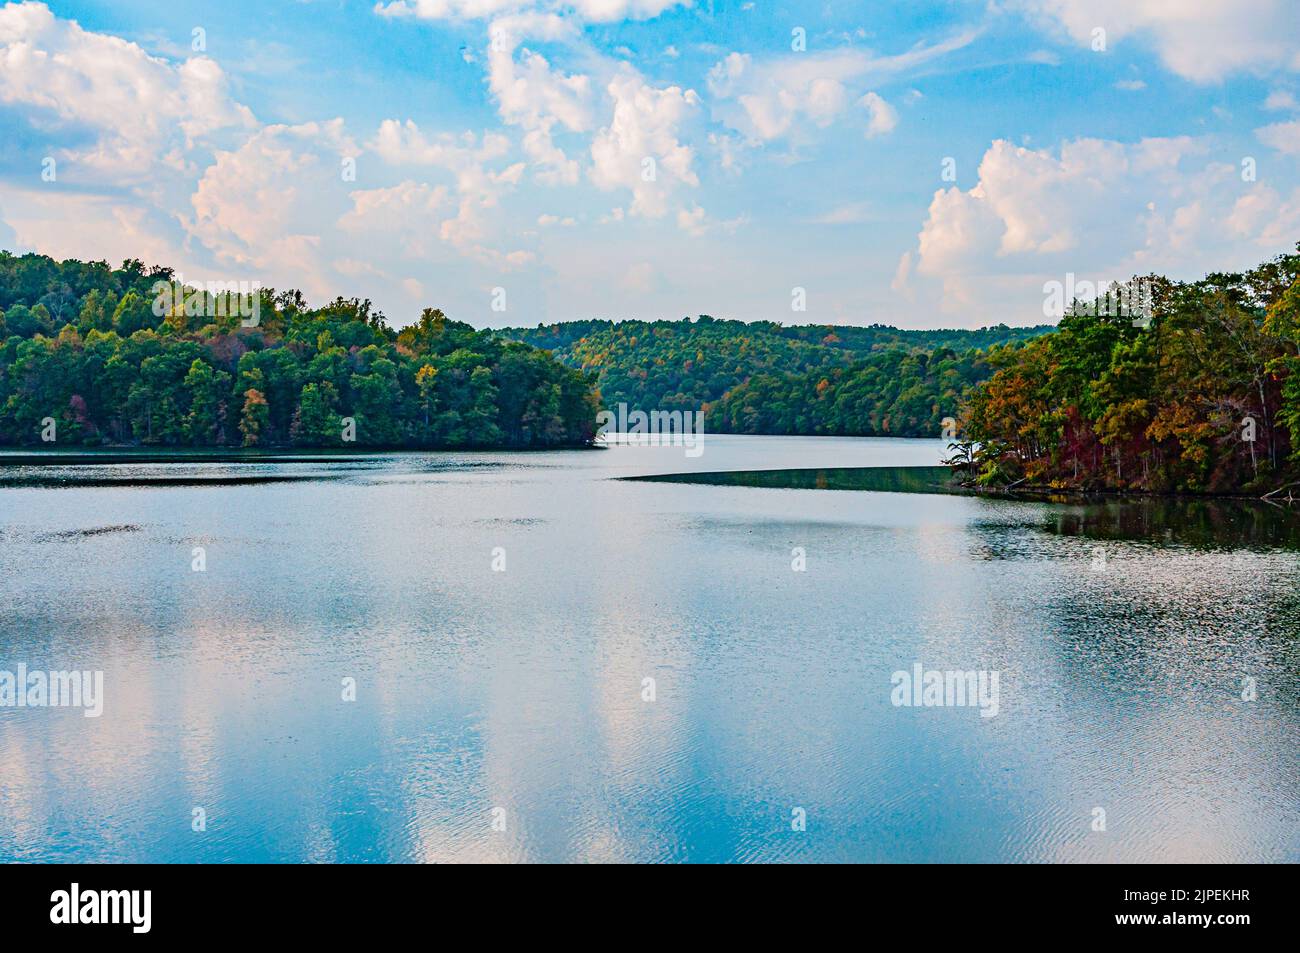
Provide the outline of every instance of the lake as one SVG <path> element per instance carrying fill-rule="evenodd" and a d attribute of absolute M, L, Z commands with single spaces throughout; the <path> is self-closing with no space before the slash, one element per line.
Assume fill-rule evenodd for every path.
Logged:
<path fill-rule="evenodd" d="M 71 707 L 0 707 L 0 861 L 337 862 L 400 861 L 938 861 L 1300 861 L 1300 561 L 1295 512 L 1267 505 L 1170 501 L 1085 504 L 902 492 L 840 488 L 848 468 L 935 466 L 941 441 L 708 436 L 699 457 L 669 446 L 543 453 L 376 454 L 334 459 L 0 468 L 0 669 L 103 671 L 102 715 Z M 997 705 L 898 703 L 898 690 L 913 670 L 996 674 Z M 805 471 L 800 477 L 717 476 L 780 468 Z M 622 479 L 678 472 L 706 482 Z"/>

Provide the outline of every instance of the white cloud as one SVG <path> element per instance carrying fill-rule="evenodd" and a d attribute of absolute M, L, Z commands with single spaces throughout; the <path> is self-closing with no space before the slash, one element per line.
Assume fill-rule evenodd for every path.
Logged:
<path fill-rule="evenodd" d="M 896 292 L 904 296 L 907 300 L 912 301 L 916 297 L 909 283 L 913 266 L 913 257 L 912 252 L 908 251 L 900 255 L 890 287 Z"/>
<path fill-rule="evenodd" d="M 368 147 L 386 161 L 396 165 L 424 165 L 448 170 L 458 177 L 467 179 L 466 185 L 473 184 L 490 173 L 484 172 L 485 164 L 508 156 L 511 146 L 508 138 L 498 133 L 486 132 L 479 136 L 470 131 L 459 134 L 444 133 L 424 134 L 414 122 L 409 120 L 403 123 L 393 118 L 382 121 Z"/>
<path fill-rule="evenodd" d="M 293 283 L 314 295 L 331 296 L 335 284 L 320 253 L 321 240 L 317 212 L 333 191 L 340 203 L 343 198 L 340 169 L 342 157 L 356 156 L 357 146 L 347 135 L 340 118 L 328 122 L 265 126 L 237 149 L 219 152 L 199 181 L 191 200 L 195 216 L 187 225 L 192 236 L 224 260 L 263 271 L 278 284 Z"/>
<path fill-rule="evenodd" d="M 458 19 L 475 19 L 488 17 L 530 6 L 528 0 L 394 0 L 388 3 L 379 2 L 375 4 L 374 11 L 381 16 L 392 18 L 410 17 L 429 20 Z"/>
<path fill-rule="evenodd" d="M 382 121 L 374 139 L 369 143 L 369 147 L 386 161 L 395 164 L 431 165 L 456 171 L 507 155 L 510 148 L 509 139 L 498 133 L 486 133 L 480 138 L 469 132 L 454 136 L 448 133 L 425 135 L 411 119 L 403 123 L 393 118 Z"/>
<path fill-rule="evenodd" d="M 1247 9 L 1237 0 L 1197 0 L 1185 3 L 1166 0 L 1010 0 L 1011 5 L 1027 11 L 1034 19 L 1064 30 L 1073 40 L 1091 47 L 1094 29 L 1105 29 L 1108 50 L 1130 36 L 1151 44 L 1167 67 L 1178 75 L 1199 83 L 1215 82 L 1232 73 L 1242 71 L 1264 73 L 1279 70 L 1300 71 L 1300 20 L 1292 0 L 1254 0 Z"/>
<path fill-rule="evenodd" d="M 1227 220 L 1228 227 L 1237 239 L 1268 248 L 1291 251 L 1300 232 L 1300 187 L 1293 188 L 1286 198 L 1268 185 L 1261 185 L 1236 201 Z"/>
<path fill-rule="evenodd" d="M 698 186 L 699 182 L 693 168 L 694 151 L 678 139 L 678 128 L 698 107 L 699 99 L 694 91 L 675 86 L 660 88 L 649 85 L 633 70 L 625 68 L 612 78 L 606 89 L 614 104 L 611 120 L 595 134 L 591 146 L 591 181 L 599 188 L 606 190 L 625 188 L 632 191 L 631 214 L 652 218 L 660 217 L 667 213 L 670 195 L 680 186 Z"/>
<path fill-rule="evenodd" d="M 756 144 L 799 133 L 808 127 L 823 128 L 836 121 L 859 93 L 851 90 L 872 79 L 884 79 L 912 69 L 970 44 L 978 34 L 968 31 L 933 45 L 920 45 L 903 54 L 879 56 L 863 50 L 843 49 L 820 53 L 796 53 L 759 61 L 749 54 L 732 52 L 715 64 L 708 75 L 708 88 L 714 99 L 714 116 Z M 894 110 L 886 104 L 879 112 L 873 110 L 874 135 L 885 131 Z"/>
<path fill-rule="evenodd" d="M 490 212 L 498 207 L 502 195 L 519 184 L 524 166 L 520 162 L 496 169 L 488 165 L 509 155 L 510 142 L 498 133 L 426 136 L 410 119 L 403 123 L 391 119 L 383 121 L 370 147 L 389 163 L 433 166 L 452 175 L 457 195 L 457 214 L 437 222 L 436 234 L 466 254 L 484 262 L 514 266 L 528 258 L 524 252 L 503 253 L 487 246 L 492 239 L 488 218 Z M 426 215 L 432 211 L 429 200 L 445 197 L 446 192 L 438 193 L 426 184 L 409 182 L 395 188 L 354 193 L 354 208 L 347 220 L 358 226 L 373 208 L 386 214 L 401 211 L 404 218 L 419 217 L 410 227 L 434 231 Z"/>
<path fill-rule="evenodd" d="M 1242 182 L 1236 166 L 1207 160 L 1208 144 L 1184 137 L 1124 143 L 1089 138 L 1065 143 L 1057 151 L 1024 149 L 1000 140 L 991 145 L 980 164 L 978 183 L 967 191 L 953 187 L 935 193 L 918 239 L 913 274 L 940 285 L 939 306 L 980 320 L 1041 319 L 1042 282 L 1073 272 L 1090 280 L 1120 280 L 1154 271 L 1182 278 L 1249 264 L 1286 249 L 1288 231 L 1300 227 L 1300 189 L 1284 200 L 1265 188 Z M 1270 221 L 1263 211 L 1271 207 L 1277 215 Z"/>
<path fill-rule="evenodd" d="M 776 63 L 756 66 L 751 55 L 733 52 L 713 67 L 708 78 L 710 92 L 720 100 L 734 98 L 741 111 L 722 110 L 719 117 L 754 141 L 768 141 L 789 134 L 796 123 L 806 122 L 817 127 L 826 127 L 843 111 L 848 101 L 848 92 L 843 81 L 857 75 L 860 69 L 860 56 L 850 53 L 795 57 Z"/>
<path fill-rule="evenodd" d="M 331 264 L 334 269 L 341 274 L 351 277 L 363 277 L 367 276 L 380 277 L 386 277 L 383 272 L 370 262 L 350 257 L 342 257 L 334 260 Z"/>
<path fill-rule="evenodd" d="M 869 119 L 866 134 L 870 137 L 885 135 L 893 131 L 898 123 L 898 113 L 891 105 L 874 92 L 868 92 L 858 103 L 868 111 Z"/>
<path fill-rule="evenodd" d="M 30 249 L 53 257 L 118 262 L 135 257 L 148 263 L 167 264 L 189 274 L 201 273 L 192 258 L 178 247 L 177 236 L 179 229 L 170 216 L 149 208 L 122 202 L 119 197 L 40 189 L 20 190 L 6 189 L 3 209 L 4 223 L 12 228 L 13 240 L 0 245 L 16 251 Z"/>
<path fill-rule="evenodd" d="M 1289 90 L 1278 89 L 1271 92 L 1266 99 L 1264 105 L 1265 109 L 1277 111 L 1277 110 L 1288 111 L 1300 109 L 1300 104 Z"/>
<path fill-rule="evenodd" d="M 0 8 L 0 103 L 23 106 L 49 140 L 62 143 L 54 155 L 84 169 L 82 179 L 101 184 L 142 183 L 165 171 L 182 171 L 195 142 L 224 129 L 247 129 L 256 123 L 250 111 L 230 98 L 226 76 L 214 61 L 200 56 L 176 65 L 148 55 L 137 45 L 116 37 L 86 31 L 73 21 L 57 19 L 43 3 L 11 3 Z"/>
<path fill-rule="evenodd" d="M 740 154 L 743 149 L 743 143 L 733 136 L 723 133 L 710 132 L 708 136 L 708 143 L 716 157 L 719 168 L 728 173 L 737 174 L 741 171 L 742 165 L 740 159 Z"/>
<path fill-rule="evenodd" d="M 437 227 L 440 214 L 450 208 L 451 202 L 448 189 L 444 186 L 433 186 L 407 179 L 393 187 L 354 191 L 349 194 L 354 206 L 338 220 L 339 227 L 349 232 L 382 231 L 388 233 L 399 232 L 403 242 L 403 246 L 419 258 L 428 255 L 426 237 L 440 233 Z"/>
<path fill-rule="evenodd" d="M 678 129 L 696 110 L 700 101 L 694 90 L 673 86 L 655 87 L 630 66 L 601 55 L 584 38 L 578 24 L 630 17 L 647 18 L 680 4 L 675 0 L 579 0 L 575 3 L 511 4 L 488 25 L 488 86 L 503 121 L 522 130 L 520 145 L 538 182 L 551 185 L 576 185 L 584 172 L 573 145 L 590 134 L 588 179 L 601 190 L 628 189 L 632 193 L 627 213 L 648 218 L 664 217 L 674 206 L 672 195 L 682 187 L 699 185 L 693 167 L 694 149 L 679 139 Z M 467 2 L 411 4 L 407 12 L 431 18 L 470 15 Z M 556 55 L 563 60 L 580 59 L 589 72 L 568 71 L 552 62 Z M 525 44 L 552 44 L 557 54 L 541 53 Z M 698 227 L 692 211 L 679 221 Z M 602 126 L 596 117 L 607 108 L 609 118 Z"/>
<path fill-rule="evenodd" d="M 553 140 L 556 127 L 575 133 L 586 132 L 592 125 L 592 85 L 589 77 L 582 74 L 566 74 L 553 68 L 544 56 L 527 48 L 519 49 L 519 58 L 515 56 L 521 35 L 532 35 L 542 40 L 566 40 L 574 37 L 573 26 L 557 16 L 523 16 L 499 19 L 492 24 L 488 55 L 490 92 L 496 98 L 502 120 L 524 130 L 522 146 L 538 171 L 539 180 L 551 184 L 575 184 L 579 176 L 579 166 Z"/>
<path fill-rule="evenodd" d="M 698 236 L 704 234 L 707 229 L 706 213 L 702 207 L 696 205 L 689 209 L 681 208 L 677 213 L 677 223 L 679 228 L 693 235 Z"/>
<path fill-rule="evenodd" d="M 1265 144 L 1281 152 L 1291 155 L 1300 156 L 1300 119 L 1265 126 L 1255 130 L 1257 138 Z"/>
<path fill-rule="evenodd" d="M 483 19 L 511 12 L 568 9 L 585 21 L 597 23 L 609 23 L 632 19 L 640 20 L 653 18 L 673 7 L 691 5 L 690 0 L 568 0 L 564 2 L 539 2 L 535 0 L 392 0 L 388 3 L 380 2 L 375 4 L 375 12 L 382 16 L 393 18 L 408 17 L 430 20 L 463 19 Z"/>
<path fill-rule="evenodd" d="M 650 19 L 673 7 L 691 5 L 690 0 L 570 0 L 573 9 L 584 18 L 593 22 L 616 22 L 628 19 Z"/>
<path fill-rule="evenodd" d="M 412 123 L 388 119 L 365 149 L 352 140 L 341 119 L 264 127 L 230 95 L 227 76 L 214 60 L 199 56 L 174 62 L 150 55 L 134 43 L 57 18 L 42 3 L 0 5 L 0 104 L 10 125 L 25 120 L 40 134 L 14 136 L 19 143 L 40 142 L 30 166 L 47 153 L 59 159 L 57 184 L 6 189 L 0 235 L 8 246 L 85 259 L 135 257 L 180 268 L 186 275 L 220 274 L 301 288 L 314 300 L 357 291 L 356 279 L 383 280 L 377 296 L 412 304 L 414 281 L 423 286 L 442 269 L 485 277 L 528 264 L 534 253 L 506 245 L 503 237 L 515 233 L 500 203 L 520 182 L 526 168 L 509 136 L 498 132 L 452 134 L 424 133 Z M 565 99 L 545 100 L 535 115 L 507 94 L 515 118 L 545 129 L 545 115 L 572 122 Z M 545 38 L 574 28 L 556 17 L 523 13 L 511 21 Z M 417 261 L 419 270 L 410 275 L 388 273 L 392 262 Z M 344 174 L 344 158 L 356 161 L 357 183 Z M 454 286 L 442 292 L 453 299 L 464 290 Z M 483 267 L 467 272 L 466 259 Z"/>

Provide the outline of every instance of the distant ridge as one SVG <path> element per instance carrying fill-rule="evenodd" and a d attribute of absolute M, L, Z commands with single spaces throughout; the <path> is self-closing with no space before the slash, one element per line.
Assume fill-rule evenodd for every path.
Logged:
<path fill-rule="evenodd" d="M 702 316 L 671 321 L 575 321 L 498 331 L 502 337 L 552 351 L 558 360 L 575 369 L 595 373 L 605 406 L 623 403 L 640 410 L 707 410 L 706 427 L 715 432 L 892 436 L 939 436 L 943 418 L 955 414 L 963 391 L 992 374 L 985 355 L 994 348 L 1013 347 L 1054 330 L 1052 325 L 1013 329 L 1004 325 L 974 330 L 904 330 L 878 324 L 867 326 L 787 325 L 769 321 L 746 322 Z"/>

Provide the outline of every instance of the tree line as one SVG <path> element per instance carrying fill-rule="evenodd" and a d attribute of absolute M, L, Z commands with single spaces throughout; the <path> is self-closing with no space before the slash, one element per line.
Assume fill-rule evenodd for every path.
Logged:
<path fill-rule="evenodd" d="M 402 448 L 500 447 L 533 448 L 583 445 L 594 437 L 599 400 L 592 378 L 555 362 L 545 351 L 449 319 L 436 309 L 425 309 L 417 323 L 395 331 L 368 300 L 339 298 L 321 307 L 311 308 L 298 290 L 257 289 L 253 310 L 224 294 L 180 286 L 172 270 L 129 260 L 116 270 L 104 262 L 56 261 L 43 255 L 0 252 L 0 445 L 58 444 L 217 447 L 356 446 Z"/>
<path fill-rule="evenodd" d="M 726 392 L 720 399 L 710 404 L 706 416 L 706 429 L 717 432 L 757 434 L 940 437 L 946 418 L 953 418 L 967 389 L 994 373 L 982 350 L 972 349 L 960 354 L 948 347 L 925 351 L 890 348 L 841 367 L 793 374 L 768 373 L 756 375 Z"/>
<path fill-rule="evenodd" d="M 730 433 L 895 436 L 939 436 L 943 419 L 956 414 L 963 391 L 994 372 L 981 355 L 991 347 L 1031 340 L 1051 330 L 1051 325 L 1015 329 L 1004 325 L 976 330 L 902 330 L 886 326 L 786 326 L 770 321 L 745 322 L 702 316 L 674 321 L 576 321 L 500 332 L 503 336 L 547 348 L 569 367 L 595 373 L 607 407 L 623 403 L 642 410 L 704 410 L 709 431 Z"/>
<path fill-rule="evenodd" d="M 1133 279 L 1150 287 L 1151 310 L 1145 315 L 1116 314 L 1078 301 L 1053 332 L 1014 348 L 996 348 L 986 357 L 996 372 L 967 395 L 952 461 L 967 481 L 989 486 L 1028 485 L 1065 489 L 1208 493 L 1272 491 L 1297 478 L 1300 465 L 1300 255 L 1285 254 L 1243 273 L 1215 273 L 1186 284 L 1155 275 Z"/>
<path fill-rule="evenodd" d="M 300 292 L 257 288 L 255 313 L 205 289 L 181 289 L 172 270 L 129 260 L 120 266 L 0 252 L 0 445 L 33 445 L 53 430 L 58 444 L 220 447 L 558 447 L 590 443 L 599 409 L 623 403 L 644 410 L 705 410 L 708 430 L 734 433 L 938 436 L 947 416 L 959 418 L 952 460 L 964 480 L 981 485 L 1215 493 L 1274 489 L 1300 476 L 1300 254 L 1283 255 L 1244 273 L 1217 273 L 1187 284 L 1152 275 L 1140 279 L 1150 312 L 1137 316 L 1078 301 L 1056 327 L 988 328 L 977 331 L 904 331 L 887 327 L 794 326 L 717 320 L 568 322 L 524 330 L 480 331 L 428 308 L 414 325 L 395 331 L 368 300 L 342 298 L 311 308 Z"/>

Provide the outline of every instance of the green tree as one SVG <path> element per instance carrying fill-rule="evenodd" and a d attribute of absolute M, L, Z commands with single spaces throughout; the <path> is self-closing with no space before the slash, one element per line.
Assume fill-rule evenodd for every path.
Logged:
<path fill-rule="evenodd" d="M 341 431 L 340 416 L 334 411 L 337 404 L 337 394 L 332 384 L 328 382 L 304 384 L 292 431 L 294 442 L 299 445 L 312 446 L 326 446 L 339 443 Z"/>
<path fill-rule="evenodd" d="M 195 358 L 182 384 L 190 396 L 189 411 L 185 419 L 184 430 L 186 441 L 198 445 L 220 445 L 225 442 L 226 410 L 225 396 L 229 391 L 231 376 L 225 372 L 215 370 L 201 359 Z"/>

